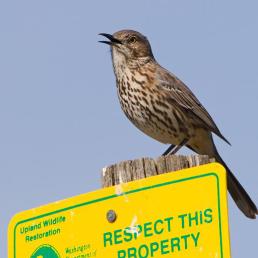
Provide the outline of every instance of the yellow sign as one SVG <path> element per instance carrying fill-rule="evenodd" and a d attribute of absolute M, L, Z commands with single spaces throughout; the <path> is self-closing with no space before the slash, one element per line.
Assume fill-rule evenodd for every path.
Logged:
<path fill-rule="evenodd" d="M 230 258 L 229 243 L 225 169 L 217 163 L 206 165 L 152 177 L 92 192 L 19 213 L 11 221 L 9 227 L 9 258 L 87 258 L 91 257 L 104 258 L 164 258 L 168 257 L 181 258 L 187 257 L 200 258 Z"/>

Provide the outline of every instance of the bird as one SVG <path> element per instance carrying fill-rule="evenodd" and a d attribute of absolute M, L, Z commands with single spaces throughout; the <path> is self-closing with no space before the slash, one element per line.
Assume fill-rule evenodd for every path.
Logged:
<path fill-rule="evenodd" d="M 121 107 L 128 119 L 141 131 L 152 138 L 164 144 L 170 144 L 169 148 L 162 155 L 175 154 L 181 147 L 185 146 L 200 155 L 207 155 L 223 165 L 225 167 L 227 176 L 227 187 L 231 196 L 240 210 L 249 218 L 255 219 L 258 213 L 256 205 L 243 187 L 220 156 L 215 145 L 213 138 L 213 134 L 217 135 L 227 143 L 230 144 L 228 140 L 224 137 L 209 113 L 189 88 L 178 78 L 172 73 L 160 65 L 154 57 L 150 43 L 146 36 L 134 30 L 127 29 L 118 31 L 113 34 L 103 33 L 98 34 L 107 38 L 98 42 L 110 45 L 112 63 L 115 76 L 118 96 Z"/>

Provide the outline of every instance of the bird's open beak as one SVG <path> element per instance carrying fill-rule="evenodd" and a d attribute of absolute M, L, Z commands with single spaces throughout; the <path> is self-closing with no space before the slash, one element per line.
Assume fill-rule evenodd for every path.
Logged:
<path fill-rule="evenodd" d="M 109 39 L 111 41 L 99 41 L 100 43 L 104 43 L 110 45 L 118 44 L 122 44 L 123 43 L 119 40 L 115 38 L 110 34 L 102 33 L 98 34 L 101 35 Z"/>

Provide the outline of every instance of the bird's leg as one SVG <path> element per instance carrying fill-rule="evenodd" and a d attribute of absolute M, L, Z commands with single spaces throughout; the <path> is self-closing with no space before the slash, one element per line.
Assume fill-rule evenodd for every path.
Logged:
<path fill-rule="evenodd" d="M 168 149 L 161 155 L 164 156 L 165 156 L 169 154 L 170 152 L 171 151 L 177 147 L 177 145 L 172 145 L 174 144 L 170 145 Z"/>
<path fill-rule="evenodd" d="M 169 154 L 169 155 L 173 155 L 177 153 L 188 141 L 190 139 L 185 138 L 179 145 L 170 145 L 170 147 L 161 155 L 164 156 L 165 156 Z"/>
<path fill-rule="evenodd" d="M 186 138 L 184 139 L 183 140 L 180 144 L 175 146 L 176 147 L 172 149 L 169 153 L 171 155 L 172 155 L 176 154 L 185 144 L 186 146 L 186 142 L 187 143 L 189 139 Z"/>

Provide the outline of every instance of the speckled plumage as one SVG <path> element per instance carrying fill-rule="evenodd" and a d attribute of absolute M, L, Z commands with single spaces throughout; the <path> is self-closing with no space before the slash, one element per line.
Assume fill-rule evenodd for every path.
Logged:
<path fill-rule="evenodd" d="M 221 133 L 210 115 L 187 86 L 173 74 L 158 64 L 153 56 L 150 44 L 146 37 L 138 32 L 130 30 L 123 30 L 117 32 L 112 35 L 106 34 L 100 34 L 111 40 L 102 42 L 111 45 L 111 51 L 112 59 L 119 99 L 122 109 L 130 121 L 139 129 L 146 134 L 162 143 L 168 144 L 179 145 L 185 140 L 186 146 L 200 154 L 205 154 L 215 158 L 219 162 L 223 164 L 227 169 L 228 181 L 228 189 L 235 202 L 245 215 L 251 218 L 255 218 L 257 213 L 257 208 L 247 193 L 234 176 L 220 156 L 217 151 L 212 138 L 212 132 L 227 142 L 226 138 Z"/>

